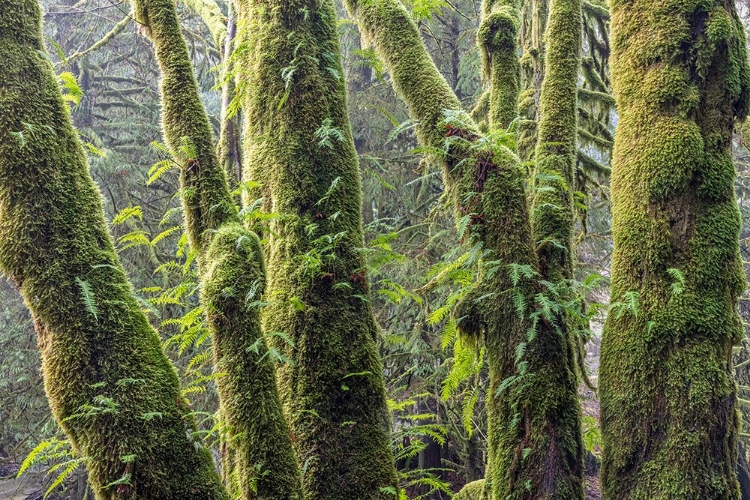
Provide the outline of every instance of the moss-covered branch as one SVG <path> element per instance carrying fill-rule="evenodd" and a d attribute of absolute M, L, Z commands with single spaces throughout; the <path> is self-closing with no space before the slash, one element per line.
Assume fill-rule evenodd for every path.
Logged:
<path fill-rule="evenodd" d="M 218 162 L 211 128 L 200 97 L 186 43 L 181 33 L 173 0 L 133 0 L 136 18 L 152 40 L 162 75 L 160 87 L 162 96 L 162 126 L 167 144 L 178 158 L 181 168 L 182 199 L 190 242 L 200 257 L 205 252 L 212 233 L 224 223 L 238 221 L 237 212 L 229 192 L 225 173 Z"/>
<path fill-rule="evenodd" d="M 329 0 L 247 0 L 240 3 L 241 24 L 246 34 L 248 59 L 242 76 L 248 94 L 245 104 L 245 178 L 261 182 L 266 210 L 277 215 L 271 223 L 266 300 L 272 303 L 264 311 L 264 329 L 275 333 L 276 348 L 292 361 L 278 369 L 282 400 L 289 416 L 299 460 L 305 469 L 303 484 L 305 498 L 333 500 L 393 500 L 398 487 L 390 440 L 390 418 L 386 403 L 382 367 L 375 344 L 376 326 L 370 307 L 368 279 L 362 252 L 361 191 L 358 161 L 349 124 L 333 2 Z"/>
<path fill-rule="evenodd" d="M 600 376 L 601 415 L 605 454 L 603 461 L 603 493 L 607 499 L 739 499 L 736 471 L 738 421 L 735 386 L 730 365 L 732 345 L 744 336 L 736 300 L 746 285 L 738 241 L 741 221 L 734 194 L 735 171 L 731 159 L 731 139 L 735 117 L 743 118 L 747 112 L 749 83 L 745 33 L 732 2 L 694 0 L 683 2 L 636 0 L 612 3 L 612 78 L 620 117 L 615 143 L 611 183 L 615 248 L 612 267 L 611 310 L 604 329 Z"/>
<path fill-rule="evenodd" d="M 98 499 L 228 499 L 208 452 L 197 440 L 191 411 L 181 395 L 177 374 L 162 351 L 158 336 L 141 311 L 115 252 L 104 218 L 101 196 L 89 175 L 85 152 L 73 128 L 52 67 L 44 51 L 38 0 L 7 0 L 0 3 L 0 71 L 3 81 L 0 103 L 0 260 L 4 272 L 19 286 L 34 318 L 42 354 L 45 386 L 54 415 L 78 451 L 86 458 L 90 481 Z"/>
<path fill-rule="evenodd" d="M 491 137 L 481 137 L 471 119 L 460 111 L 457 100 L 429 57 L 416 26 L 403 6 L 396 0 L 347 0 L 346 5 L 389 69 L 396 89 L 419 124 L 419 140 L 432 150 L 443 150 L 448 135 L 448 154 L 442 155 L 446 184 L 451 192 L 459 218 L 471 217 L 471 240 L 482 244 L 489 253 L 481 273 L 481 279 L 459 307 L 460 328 L 466 336 L 482 335 L 486 345 L 490 375 L 488 398 L 489 441 L 489 465 L 485 488 L 492 499 L 552 498 L 565 500 L 582 497 L 580 441 L 575 379 L 569 368 L 567 340 L 552 328 L 544 328 L 535 311 L 537 294 L 541 291 L 536 280 L 538 267 L 524 186 L 525 176 L 517 156 L 507 148 L 493 144 Z M 485 41 L 505 40 L 504 44 L 495 47 L 491 58 L 508 61 L 514 57 L 509 50 L 517 42 L 505 38 L 513 25 L 513 10 L 507 5 L 495 11 L 505 28 Z M 496 124 L 509 123 L 516 107 L 517 89 L 497 89 L 492 100 Z M 512 62 L 503 76 L 503 67 L 489 64 L 490 71 L 497 70 L 497 85 L 518 81 Z M 485 6 L 493 13 L 492 3 Z"/>
<path fill-rule="evenodd" d="M 202 289 L 201 300 L 212 336 L 216 372 L 225 374 L 217 379 L 220 402 L 220 414 L 226 426 L 225 474 L 233 493 L 246 500 L 301 500 L 299 471 L 293 452 L 289 429 L 283 416 L 275 382 L 275 374 L 261 330 L 257 304 L 265 286 L 262 251 L 257 236 L 242 227 L 228 188 L 224 169 L 215 152 L 211 130 L 199 93 L 187 47 L 181 32 L 172 0 L 134 0 L 137 18 L 147 29 L 153 42 L 162 73 L 163 130 L 169 146 L 178 153 L 181 164 L 182 198 L 191 245 L 197 250 Z"/>
<path fill-rule="evenodd" d="M 216 47 L 219 52 L 223 48 L 228 31 L 227 26 L 227 19 L 216 0 L 181 0 L 182 3 L 201 18 L 209 30 Z M 234 0 L 230 0 L 227 4 L 231 4 Z"/>
<path fill-rule="evenodd" d="M 582 30 L 581 0 L 552 0 L 546 35 L 545 76 L 541 90 L 541 104 L 533 187 L 532 223 L 534 234 L 539 246 L 538 253 L 542 277 L 550 282 L 559 283 L 572 278 L 574 248 L 572 243 L 575 214 L 573 202 L 578 131 L 577 124 L 578 102 L 577 92 Z"/>
<path fill-rule="evenodd" d="M 491 129 L 503 130 L 508 128 L 512 122 L 518 118 L 518 105 L 521 82 L 521 68 L 518 56 L 520 14 L 518 0 L 483 0 L 482 19 L 477 36 L 483 62 L 484 78 L 490 85 L 489 124 Z"/>

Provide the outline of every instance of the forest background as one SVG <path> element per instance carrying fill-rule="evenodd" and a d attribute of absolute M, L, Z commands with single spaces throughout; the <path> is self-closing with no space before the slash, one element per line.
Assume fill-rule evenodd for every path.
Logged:
<path fill-rule="evenodd" d="M 377 341 L 384 364 L 390 411 L 393 417 L 393 442 L 401 483 L 411 498 L 448 498 L 466 483 L 483 477 L 487 454 L 485 398 L 488 382 L 483 350 L 461 342 L 451 312 L 475 278 L 472 264 L 479 257 L 461 245 L 439 166 L 424 160 L 405 107 L 395 94 L 383 63 L 365 42 L 342 6 L 337 4 L 339 33 L 349 98 L 349 112 L 361 168 L 367 258 L 373 307 L 380 330 Z M 89 151 L 92 175 L 101 189 L 120 255 L 144 310 L 163 337 L 163 346 L 178 368 L 184 392 L 198 416 L 205 441 L 216 450 L 220 435 L 214 418 L 218 406 L 209 335 L 198 301 L 198 276 L 182 222 L 178 170 L 162 140 L 159 71 L 149 40 L 140 35 L 126 0 L 43 0 L 45 36 L 76 126 Z M 597 474 L 600 445 L 596 388 L 600 334 L 608 303 L 607 281 L 612 246 L 608 189 L 609 160 L 617 117 L 609 86 L 608 13 L 603 1 L 584 1 L 584 40 L 579 82 L 579 149 L 576 178 L 576 234 L 578 294 L 586 298 L 591 327 L 584 335 L 588 380 L 580 389 L 584 418 L 588 497 L 598 498 Z M 22 466 L 51 497 L 84 499 L 87 488 L 83 463 L 71 451 L 49 411 L 39 368 L 40 361 L 31 317 L 14 287 L 3 279 L 0 288 L 0 477 L 15 475 Z M 482 3 L 476 0 L 411 0 L 406 3 L 436 64 L 466 109 L 472 109 L 483 95 L 481 55 L 476 42 Z M 223 0 L 179 0 L 178 10 L 206 108 L 218 138 L 223 114 L 236 112 L 236 100 L 221 98 L 232 56 L 225 50 L 227 5 Z M 750 155 L 739 132 L 734 144 L 738 200 L 743 217 L 742 258 L 750 261 Z M 750 348 L 736 348 L 736 363 L 742 410 L 750 403 Z M 259 203 L 250 203 L 241 213 L 246 223 L 263 227 L 274 214 L 263 214 Z M 533 104 L 522 107 L 522 118 L 512 125 L 521 131 L 520 150 L 537 113 Z M 539 48 L 543 42 L 538 34 L 523 32 L 522 46 Z M 544 0 L 536 0 L 521 12 L 526 26 Z M 744 22 L 750 20 L 750 2 L 736 2 Z M 253 187 L 237 176 L 233 182 L 238 194 Z M 740 307 L 745 321 L 750 321 L 750 308 L 744 298 Z M 288 362 L 272 348 L 269 353 L 278 363 Z M 332 147 L 330 135 L 322 134 L 322 147 Z M 741 463 L 748 436 L 743 435 Z M 322 256 L 310 254 L 311 265 Z"/>

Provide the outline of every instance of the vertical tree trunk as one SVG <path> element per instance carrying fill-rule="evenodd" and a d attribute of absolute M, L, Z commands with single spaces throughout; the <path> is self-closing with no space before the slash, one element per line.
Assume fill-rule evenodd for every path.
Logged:
<path fill-rule="evenodd" d="M 136 19 L 146 28 L 152 39 L 162 73 L 161 89 L 163 109 L 163 129 L 168 144 L 176 154 L 181 167 L 182 198 L 189 240 L 197 255 L 201 281 L 201 301 L 212 336 L 216 372 L 225 374 L 217 378 L 221 416 L 227 428 L 224 461 L 225 479 L 229 481 L 231 493 L 245 500 L 290 500 L 301 499 L 299 470 L 294 455 L 288 426 L 283 416 L 275 382 L 275 374 L 261 330 L 257 303 L 263 291 L 265 278 L 262 250 L 257 236 L 242 226 L 227 185 L 226 173 L 216 154 L 211 129 L 199 93 L 187 47 L 181 33 L 173 0 L 134 0 Z"/>
<path fill-rule="evenodd" d="M 220 136 L 217 148 L 217 153 L 227 175 L 231 189 L 237 188 L 242 179 L 242 171 L 241 113 L 238 109 L 232 117 L 230 106 L 235 96 L 236 87 L 233 72 L 233 56 L 236 45 L 237 29 L 237 16 L 234 0 L 227 2 L 228 13 L 227 18 L 227 32 L 225 40 L 222 63 L 224 66 L 222 76 L 224 80 L 222 85 L 221 114 L 220 120 L 221 124 Z"/>
<path fill-rule="evenodd" d="M 397 499 L 397 480 L 391 444 L 382 366 L 374 343 L 377 330 L 370 307 L 369 290 L 363 255 L 360 172 L 347 114 L 345 89 L 336 30 L 336 17 L 331 0 L 244 0 L 240 5 L 241 19 L 247 28 L 248 58 L 244 85 L 249 90 L 245 106 L 245 158 L 246 178 L 261 182 L 266 209 L 276 214 L 270 229 L 267 301 L 271 303 L 264 311 L 264 329 L 275 338 L 276 347 L 291 360 L 279 368 L 279 386 L 303 472 L 303 488 L 306 498 L 333 500 Z"/>
<path fill-rule="evenodd" d="M 523 53 L 521 60 L 524 88 L 520 96 L 519 104 L 521 119 L 519 126 L 519 153 L 523 162 L 533 160 L 537 141 L 537 131 L 540 110 L 541 90 L 544 79 L 545 46 L 544 35 L 546 31 L 549 16 L 550 0 L 526 0 L 523 6 L 522 17 L 521 42 Z"/>
<path fill-rule="evenodd" d="M 46 391 L 54 414 L 75 447 L 87 461 L 90 480 L 98 499 L 228 499 L 207 451 L 193 435 L 194 423 L 190 409 L 181 395 L 177 375 L 161 349 L 159 337 L 140 310 L 113 247 L 104 217 L 101 197 L 88 172 L 87 158 L 74 130 L 51 65 L 43 49 L 40 7 L 37 0 L 6 0 L 0 3 L 0 166 L 0 265 L 20 288 L 33 316 L 42 353 Z"/>
<path fill-rule="evenodd" d="M 732 377 L 731 347 L 743 334 L 736 301 L 745 284 L 738 244 L 740 221 L 733 185 L 735 174 L 729 149 L 735 117 L 745 117 L 748 97 L 748 73 L 744 31 L 732 2 L 691 0 L 677 4 L 664 1 L 636 0 L 612 2 L 612 77 L 620 119 L 615 144 L 612 178 L 614 251 L 612 273 L 611 310 L 605 326 L 602 348 L 600 384 L 604 449 L 602 481 L 605 499 L 739 499 L 736 471 L 738 420 L 735 383 Z"/>
<path fill-rule="evenodd" d="M 488 110 L 490 130 L 506 130 L 518 117 L 518 104 L 521 81 L 521 69 L 518 56 L 519 42 L 518 30 L 520 21 L 519 0 L 484 0 L 482 6 L 482 18 L 477 36 L 483 63 L 484 80 L 490 84 L 490 97 Z"/>

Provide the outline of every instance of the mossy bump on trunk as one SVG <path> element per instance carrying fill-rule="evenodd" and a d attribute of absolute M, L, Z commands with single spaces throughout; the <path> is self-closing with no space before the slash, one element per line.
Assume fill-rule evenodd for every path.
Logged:
<path fill-rule="evenodd" d="M 200 275 L 201 301 L 212 337 L 215 366 L 220 403 L 220 417 L 225 428 L 222 458 L 225 482 L 234 496 L 247 500 L 294 500 L 302 498 L 299 469 L 294 455 L 289 428 L 282 412 L 273 366 L 261 328 L 258 304 L 266 284 L 262 250 L 257 235 L 242 227 L 227 184 L 226 173 L 217 155 L 209 122 L 200 97 L 186 43 L 181 33 L 173 0 L 134 0 L 136 18 L 146 29 L 153 42 L 162 73 L 163 130 L 169 147 L 177 153 L 181 168 L 182 199 L 190 244 L 196 249 Z"/>
<path fill-rule="evenodd" d="M 558 498 L 567 499 L 582 497 L 580 434 L 575 372 L 571 372 L 567 340 L 556 331 L 535 326 L 530 317 L 539 288 L 535 279 L 513 280 L 511 269 L 521 267 L 535 271 L 538 267 L 525 190 L 525 173 L 517 156 L 507 148 L 496 145 L 480 135 L 471 119 L 462 112 L 458 100 L 429 57 L 416 26 L 403 6 L 395 0 L 346 0 L 346 6 L 356 19 L 365 37 L 372 43 L 390 71 L 394 86 L 418 124 L 417 133 L 421 143 L 429 148 L 443 149 L 448 134 L 451 146 L 442 160 L 445 181 L 454 201 L 458 218 L 471 216 L 470 241 L 481 243 L 489 253 L 479 282 L 458 307 L 459 326 L 464 336 L 483 339 L 487 347 L 490 381 L 488 396 L 489 434 L 489 463 L 486 488 L 492 499 Z M 485 5 L 485 21 L 493 19 L 492 12 L 499 14 L 506 29 L 482 40 L 502 43 L 490 47 L 494 52 L 488 62 L 511 60 L 517 43 L 506 36 L 513 25 L 513 7 Z M 495 93 L 489 104 L 494 123 L 506 126 L 517 108 L 518 87 L 509 87 Z M 485 65 L 493 83 L 514 82 L 518 79 L 518 65 Z M 521 299 L 528 307 L 519 315 L 517 299 Z M 494 25 L 484 23 L 485 31 Z"/>
<path fill-rule="evenodd" d="M 601 412 L 604 447 L 602 480 L 604 499 L 738 499 L 739 491 L 736 474 L 738 419 L 735 384 L 731 368 L 732 345 L 744 335 L 737 311 L 737 298 L 746 286 L 738 242 L 741 221 L 734 194 L 735 171 L 731 159 L 731 139 L 735 117 L 745 118 L 748 96 L 748 71 L 744 29 L 731 2 L 704 0 L 675 2 L 642 0 L 612 2 L 612 76 L 619 116 L 611 179 L 614 243 L 610 312 L 604 329 L 600 375 Z"/>
<path fill-rule="evenodd" d="M 487 498 L 485 487 L 485 479 L 474 481 L 466 484 L 457 494 L 453 496 L 453 500 L 486 500 Z"/>
<path fill-rule="evenodd" d="M 139 308 L 107 230 L 100 193 L 90 177 L 86 155 L 74 129 L 42 41 L 41 10 L 37 0 L 7 0 L 0 3 L 0 71 L 2 82 L 0 101 L 0 263 L 4 272 L 19 286 L 34 319 L 41 350 L 45 387 L 54 415 L 77 450 L 85 457 L 91 483 L 97 499 L 228 499 L 209 454 L 193 434 L 195 427 L 190 408 L 181 395 L 177 374 L 162 351 L 159 337 Z"/>
<path fill-rule="evenodd" d="M 267 302 L 271 303 L 263 312 L 263 326 L 268 335 L 275 333 L 276 348 L 292 361 L 278 366 L 279 385 L 283 403 L 290 422 L 298 458 L 303 470 L 303 492 L 306 498 L 333 500 L 397 499 L 398 485 L 390 439 L 390 416 L 387 408 L 382 366 L 375 343 L 378 332 L 370 306 L 368 279 L 363 253 L 360 174 L 349 123 L 333 2 L 328 0 L 246 0 L 240 3 L 240 17 L 248 55 L 243 76 L 245 89 L 245 178 L 263 183 L 261 191 L 267 211 L 275 213 L 269 230 Z"/>

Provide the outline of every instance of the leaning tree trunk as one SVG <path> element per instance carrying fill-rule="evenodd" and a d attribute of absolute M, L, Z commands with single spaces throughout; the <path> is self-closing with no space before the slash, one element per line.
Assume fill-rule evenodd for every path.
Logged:
<path fill-rule="evenodd" d="M 44 50 L 41 26 L 41 11 L 37 0 L 4 0 L 0 5 L 0 266 L 19 287 L 33 315 L 41 349 L 45 386 L 54 415 L 75 447 L 86 460 L 91 483 L 98 499 L 228 499 L 209 456 L 194 433 L 195 425 L 189 408 L 181 394 L 177 375 L 161 348 L 159 337 L 141 311 L 118 259 L 105 223 L 101 197 L 90 176 L 85 153 L 72 125 L 51 65 Z"/>
<path fill-rule="evenodd" d="M 263 183 L 262 193 L 267 211 L 274 214 L 269 233 L 267 306 L 263 314 L 265 331 L 276 340 L 276 348 L 290 360 L 279 368 L 279 385 L 303 473 L 303 490 L 306 498 L 333 500 L 396 499 L 398 486 L 390 440 L 390 420 L 386 402 L 382 366 L 375 344 L 377 329 L 371 310 L 363 247 L 360 174 L 347 114 L 345 89 L 336 30 L 336 14 L 331 0 L 245 0 L 240 3 L 240 20 L 244 25 L 248 55 L 243 84 L 248 93 L 245 103 L 246 179 Z"/>
<path fill-rule="evenodd" d="M 506 148 L 492 146 L 480 134 L 429 57 L 417 29 L 404 7 L 396 0 L 347 0 L 346 5 L 389 68 L 396 89 L 408 105 L 412 117 L 418 122 L 418 139 L 430 151 L 442 151 L 448 139 L 448 154 L 441 157 L 446 185 L 452 196 L 459 219 L 469 218 L 471 241 L 479 243 L 488 251 L 479 282 L 459 306 L 460 329 L 465 337 L 482 336 L 487 347 L 491 384 L 488 405 L 490 428 L 490 480 L 487 488 L 495 499 L 555 498 L 569 499 L 582 497 L 579 414 L 575 379 L 566 338 L 553 329 L 544 327 L 544 322 L 555 320 L 540 316 L 535 299 L 541 290 L 538 281 L 538 265 L 524 186 L 524 174 L 517 156 Z M 485 3 L 485 21 L 480 29 L 480 43 L 493 52 L 485 54 L 486 74 L 498 85 L 509 86 L 491 91 L 490 115 L 495 126 L 506 126 L 517 112 L 518 87 L 509 85 L 518 80 L 518 65 L 501 63 L 512 59 L 517 43 L 518 15 L 513 3 L 505 4 Z"/>
<path fill-rule="evenodd" d="M 261 245 L 257 236 L 242 226 L 227 185 L 226 173 L 217 156 L 208 119 L 200 97 L 186 43 L 182 37 L 173 0 L 134 0 L 136 18 L 147 30 L 153 42 L 162 73 L 163 130 L 168 144 L 176 154 L 181 167 L 182 198 L 189 240 L 196 252 L 201 279 L 201 301 L 212 337 L 216 373 L 224 374 L 216 379 L 220 402 L 220 415 L 226 428 L 223 464 L 226 479 L 233 494 L 248 500 L 286 500 L 301 499 L 299 470 L 294 455 L 288 426 L 282 414 L 272 362 L 261 331 L 258 304 L 265 284 L 265 274 Z"/>
<path fill-rule="evenodd" d="M 612 178 L 614 251 L 610 313 L 605 326 L 601 357 L 600 386 L 604 448 L 602 480 L 605 499 L 739 499 L 736 471 L 738 419 L 735 384 L 732 377 L 731 350 L 743 333 L 736 302 L 745 285 L 738 243 L 740 222 L 733 184 L 735 177 L 730 151 L 734 119 L 746 115 L 748 92 L 748 73 L 744 31 L 732 2 L 692 0 L 685 2 L 636 0 L 612 2 L 612 76 L 620 119 L 615 144 Z"/>

